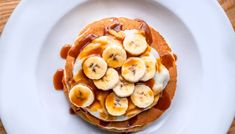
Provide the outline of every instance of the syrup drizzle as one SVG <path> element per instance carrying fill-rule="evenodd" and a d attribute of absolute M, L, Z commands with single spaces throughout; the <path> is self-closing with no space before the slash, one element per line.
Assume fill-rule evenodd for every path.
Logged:
<path fill-rule="evenodd" d="M 60 55 L 60 56 L 62 59 L 66 59 L 66 58 L 71 47 L 71 45 L 67 44 L 65 45 L 61 48 Z"/>
<path fill-rule="evenodd" d="M 121 31 L 123 29 L 123 25 L 119 22 L 118 18 L 113 18 L 113 21 L 111 25 L 105 27 L 104 30 L 104 35 L 105 35 L 109 34 L 109 30 L 112 29 L 116 31 L 117 32 Z"/>
<path fill-rule="evenodd" d="M 152 38 L 152 36 L 151 31 L 149 26 L 144 20 L 136 18 L 135 20 L 139 22 L 141 22 L 141 25 L 140 23 L 139 29 L 144 31 L 145 32 L 146 40 L 149 45 L 151 45 L 153 41 Z"/>
<path fill-rule="evenodd" d="M 95 39 L 99 37 L 98 36 L 94 34 L 88 34 L 87 36 L 80 41 L 79 42 L 78 44 L 72 47 L 68 53 L 69 53 L 69 55 L 75 58 L 77 57 L 79 53 L 83 50 L 83 48 Z"/>
<path fill-rule="evenodd" d="M 53 78 L 53 84 L 55 89 L 58 90 L 63 90 L 63 82 L 62 84 L 64 70 L 62 69 L 57 69 L 57 70 L 54 75 Z"/>

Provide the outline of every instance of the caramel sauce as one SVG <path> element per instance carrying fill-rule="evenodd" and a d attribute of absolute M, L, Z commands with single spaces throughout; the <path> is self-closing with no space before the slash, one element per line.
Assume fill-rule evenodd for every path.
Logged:
<path fill-rule="evenodd" d="M 129 96 L 128 98 L 128 107 L 127 111 L 129 111 L 135 109 L 136 107 L 131 100 Z"/>
<path fill-rule="evenodd" d="M 66 59 L 66 58 L 71 47 L 71 45 L 67 44 L 65 45 L 61 48 L 60 55 L 60 56 L 62 59 Z"/>
<path fill-rule="evenodd" d="M 95 112 L 101 109 L 102 109 L 102 108 L 101 104 L 97 101 L 96 101 L 88 108 L 92 111 Z"/>
<path fill-rule="evenodd" d="M 138 19 L 134 19 L 137 21 L 142 23 L 141 24 L 139 28 L 139 29 L 144 31 L 145 33 L 146 40 L 149 45 L 152 45 L 153 40 L 152 37 L 151 31 L 149 26 L 144 20 L 140 19 L 136 18 Z"/>
<path fill-rule="evenodd" d="M 101 118 L 107 118 L 108 115 L 106 113 L 102 112 L 99 113 L 99 114 Z"/>
<path fill-rule="evenodd" d="M 69 110 L 70 114 L 73 114 L 74 116 L 75 112 L 71 107 Z"/>
<path fill-rule="evenodd" d="M 74 110 L 75 114 L 81 110 L 83 108 L 77 108 Z"/>
<path fill-rule="evenodd" d="M 136 116 L 132 117 L 132 118 L 128 120 L 128 126 L 132 126 L 137 120 L 138 119 L 137 116 Z"/>
<path fill-rule="evenodd" d="M 54 75 L 53 77 L 53 81 L 54 87 L 56 90 L 63 90 L 63 83 L 62 82 L 64 70 L 62 69 L 57 69 L 57 70 Z"/>
<path fill-rule="evenodd" d="M 107 113 L 103 112 L 99 112 L 101 113 L 99 114 L 101 118 L 106 119 L 113 119 L 113 120 L 117 118 L 113 116 L 112 116 Z"/>
<path fill-rule="evenodd" d="M 122 30 L 122 26 L 124 25 L 121 25 L 120 23 L 113 26 L 115 27 L 111 29 L 116 30 L 114 31 L 118 32 Z"/>
<path fill-rule="evenodd" d="M 69 52 L 69 55 L 75 58 L 77 57 L 80 52 L 81 52 L 83 48 L 99 36 L 95 35 L 96 34 L 88 34 L 87 36 L 80 41 L 79 42 L 78 44 L 72 47 L 71 48 Z"/>
<path fill-rule="evenodd" d="M 161 56 L 161 62 L 165 67 L 169 69 L 169 68 L 173 66 L 174 62 L 174 58 L 171 54 L 167 53 Z"/>
<path fill-rule="evenodd" d="M 149 96 L 154 96 L 153 91 L 151 90 L 149 90 L 148 93 Z"/>
<path fill-rule="evenodd" d="M 87 53 L 87 57 L 89 55 L 101 55 L 102 54 L 102 50 L 104 50 L 100 47 L 96 47 L 98 48 L 92 50 Z"/>
<path fill-rule="evenodd" d="M 144 109 L 139 108 L 132 103 L 134 102 L 132 102 L 130 97 L 128 97 L 128 108 L 125 114 L 125 116 L 129 117 L 133 117 L 133 116 L 137 114 L 135 113 L 139 113 Z"/>
<path fill-rule="evenodd" d="M 168 109 L 171 103 L 171 100 L 167 92 L 163 92 L 162 96 L 159 98 L 158 102 L 154 107 L 154 108 L 162 110 L 164 110 Z"/>
<path fill-rule="evenodd" d="M 96 55 L 101 56 L 101 55 L 103 51 L 104 47 L 106 44 L 98 43 L 96 44 L 90 44 L 85 47 L 87 48 L 84 48 L 84 51 L 80 52 L 79 57 L 81 59 L 88 56 L 92 55 Z M 91 45 L 93 46 L 90 46 Z"/>
<path fill-rule="evenodd" d="M 106 121 L 99 120 L 99 124 L 102 126 L 108 126 L 109 122 L 104 122 Z"/>
<path fill-rule="evenodd" d="M 124 66 L 137 65 L 139 61 L 133 58 L 134 59 L 129 59 L 129 60 L 125 62 L 126 63 L 122 65 Z"/>
<path fill-rule="evenodd" d="M 156 69 L 156 71 L 159 72 L 161 71 L 161 65 L 162 67 L 161 60 L 159 57 L 157 60 Z"/>
<path fill-rule="evenodd" d="M 116 68 L 117 73 L 118 71 L 119 76 L 121 76 L 121 67 L 117 67 L 119 68 Z"/>
<path fill-rule="evenodd" d="M 152 89 L 154 85 L 155 81 L 153 78 L 143 83 L 144 84 Z"/>
<path fill-rule="evenodd" d="M 131 57 L 133 57 L 135 56 L 131 54 L 127 52 L 126 51 L 127 57 L 127 59 Z"/>
<path fill-rule="evenodd" d="M 173 54 L 175 61 L 177 61 L 177 55 L 175 54 Z"/>
<path fill-rule="evenodd" d="M 111 25 L 105 27 L 104 30 L 104 35 L 110 34 L 109 33 L 110 29 L 111 29 L 117 32 L 121 31 L 123 26 L 119 21 L 118 18 L 113 18 L 113 21 Z"/>
<path fill-rule="evenodd" d="M 86 110 L 85 110 L 82 108 L 78 109 L 81 110 L 83 112 L 87 113 Z"/>

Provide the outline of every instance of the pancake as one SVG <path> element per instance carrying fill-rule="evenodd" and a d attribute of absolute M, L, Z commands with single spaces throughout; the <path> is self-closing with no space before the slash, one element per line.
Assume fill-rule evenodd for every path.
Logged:
<path fill-rule="evenodd" d="M 72 46 L 68 52 L 66 59 L 63 81 L 64 93 L 74 112 L 82 118 L 88 122 L 98 127 L 109 131 L 116 132 L 133 132 L 141 130 L 159 118 L 170 106 L 175 93 L 176 87 L 177 77 L 176 60 L 176 56 L 162 36 L 155 30 L 150 26 L 148 30 L 148 25 L 144 21 L 137 19 L 130 19 L 121 17 L 119 18 L 106 18 L 92 23 L 85 27 L 79 34 L 77 38 Z M 110 36 L 110 33 L 107 33 L 108 26 L 114 26 L 115 31 L 126 30 L 139 29 L 141 28 L 145 30 L 146 40 L 149 46 L 156 50 L 161 59 L 161 63 L 166 67 L 169 72 L 170 78 L 164 90 L 159 93 L 156 101 L 155 97 L 155 103 L 151 104 L 153 105 L 146 110 L 136 107 L 133 109 L 140 111 L 125 120 L 121 121 L 117 121 L 113 116 L 108 115 L 107 112 L 102 117 L 98 118 L 93 115 L 89 112 L 89 108 L 96 102 L 98 102 L 96 97 L 91 106 L 86 108 L 77 107 L 70 101 L 69 97 L 69 93 L 71 89 L 74 85 L 79 84 L 73 78 L 73 70 L 75 62 L 78 58 L 83 59 L 84 55 L 88 56 L 91 54 L 87 52 L 83 54 L 81 54 L 86 47 L 88 42 L 90 43 L 98 37 L 106 35 Z M 102 93 L 106 94 L 105 99 L 108 93 L 112 91 L 101 91 L 96 88 L 92 81 L 86 78 L 83 82 L 91 87 L 95 95 L 97 97 L 97 93 Z M 101 53 L 98 46 L 92 54 L 99 54 Z M 118 37 L 111 34 L 112 37 L 119 38 Z M 103 110 L 107 111 L 106 110 L 103 105 Z M 104 104 L 100 104 L 99 108 L 100 107 Z M 119 41 L 122 43 L 122 40 Z M 130 98 L 128 101 L 130 102 Z"/>

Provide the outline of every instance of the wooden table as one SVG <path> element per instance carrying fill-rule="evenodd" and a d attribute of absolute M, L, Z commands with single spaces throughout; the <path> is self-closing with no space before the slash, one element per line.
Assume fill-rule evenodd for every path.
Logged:
<path fill-rule="evenodd" d="M 19 2 L 19 0 L 0 0 L 0 35 L 2 31 L 4 27 L 4 26 L 12 12 L 15 8 L 16 6 Z M 235 0 L 219 0 L 219 2 L 225 11 L 233 26 L 233 27 L 235 31 Z M 231 127 L 228 131 L 228 134 L 235 134 L 235 118 L 232 124 L 231 123 Z M 6 134 L 6 133 L 3 126 L 1 122 L 0 123 L 0 134 Z"/>

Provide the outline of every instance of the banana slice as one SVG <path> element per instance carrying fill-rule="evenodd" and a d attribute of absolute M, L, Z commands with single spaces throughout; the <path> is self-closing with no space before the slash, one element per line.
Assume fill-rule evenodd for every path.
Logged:
<path fill-rule="evenodd" d="M 131 83 L 126 81 L 121 77 L 120 76 L 120 81 L 118 83 L 113 89 L 114 92 L 117 96 L 122 97 L 127 97 L 131 95 L 133 93 L 134 89 L 134 83 Z"/>
<path fill-rule="evenodd" d="M 162 91 L 163 90 L 164 90 L 168 83 L 170 79 L 170 75 L 169 72 L 165 66 L 160 63 L 159 64 L 160 60 L 157 60 L 158 64 L 157 63 L 157 68 L 158 68 L 154 76 L 154 78 L 155 82 L 153 86 L 153 90 L 155 95 Z"/>
<path fill-rule="evenodd" d="M 145 51 L 146 50 L 148 43 L 147 45 L 146 38 L 140 33 L 142 32 L 135 29 L 131 30 L 126 30 L 124 31 L 125 37 L 123 43 L 124 49 L 128 52 L 133 55 L 139 55 Z"/>
<path fill-rule="evenodd" d="M 116 67 L 121 67 L 125 61 L 127 57 L 126 52 L 122 47 L 116 45 L 113 45 L 106 47 L 102 54 L 103 59 L 106 61 L 109 67 L 118 68 Z"/>
<path fill-rule="evenodd" d="M 125 114 L 127 110 L 128 106 L 128 99 L 126 98 L 121 98 L 117 96 L 113 93 L 110 93 L 107 97 L 105 102 L 105 106 L 107 110 L 108 113 L 113 116 L 120 116 Z"/>
<path fill-rule="evenodd" d="M 139 84 L 135 86 L 135 88 L 134 93 L 131 95 L 131 99 L 132 101 L 137 107 L 142 108 L 146 108 L 151 105 L 154 101 L 154 94 L 152 90 L 147 86 L 143 84 Z"/>
<path fill-rule="evenodd" d="M 75 85 L 69 92 L 69 99 L 71 103 L 78 107 L 85 107 L 89 106 L 93 103 L 94 99 L 94 95 L 92 91 L 89 87 L 86 86 L 81 84 L 77 84 L 79 85 Z"/>
<path fill-rule="evenodd" d="M 144 75 L 140 80 L 143 81 L 147 81 L 152 78 L 154 77 L 156 69 L 156 59 L 152 56 L 145 56 L 140 58 L 144 61 L 146 67 L 146 71 Z"/>
<path fill-rule="evenodd" d="M 109 31 L 109 35 L 110 34 L 120 40 L 123 40 L 125 36 L 123 32 L 124 31 L 120 31 L 118 32 L 112 29 L 110 29 Z"/>
<path fill-rule="evenodd" d="M 83 67 L 83 71 L 88 78 L 93 79 L 99 79 L 105 75 L 107 68 L 107 64 L 102 58 L 97 56 L 92 56 L 94 57 L 89 57 L 89 58 L 85 60 L 82 67 Z"/>
<path fill-rule="evenodd" d="M 93 80 L 94 83 L 97 88 L 103 90 L 107 90 L 111 89 L 117 84 L 119 80 L 119 76 L 117 71 L 116 70 L 112 68 L 108 68 L 107 72 L 106 73 L 101 79 L 97 80 Z"/>
<path fill-rule="evenodd" d="M 113 45 L 122 46 L 121 42 L 117 40 L 111 36 L 101 36 L 92 41 L 92 43 L 97 43 L 105 45 Z"/>
<path fill-rule="evenodd" d="M 130 58 L 129 57 L 123 65 L 121 69 L 121 73 L 124 78 L 128 81 L 132 82 L 136 82 L 140 80 L 144 75 L 146 70 L 146 67 L 143 60 L 139 58 L 133 57 Z"/>

